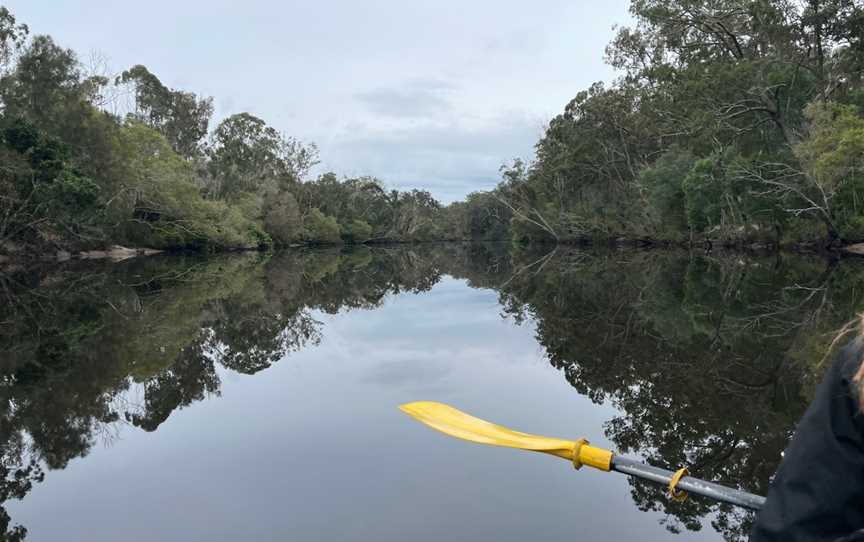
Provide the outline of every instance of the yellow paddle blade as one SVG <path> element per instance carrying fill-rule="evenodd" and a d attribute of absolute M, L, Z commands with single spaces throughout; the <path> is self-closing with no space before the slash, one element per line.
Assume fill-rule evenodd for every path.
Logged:
<path fill-rule="evenodd" d="M 421 422 L 437 430 L 454 437 L 477 443 L 542 452 L 572 461 L 577 442 L 545 437 L 515 431 L 472 416 L 448 405 L 436 402 L 422 401 L 400 405 L 400 409 Z"/>

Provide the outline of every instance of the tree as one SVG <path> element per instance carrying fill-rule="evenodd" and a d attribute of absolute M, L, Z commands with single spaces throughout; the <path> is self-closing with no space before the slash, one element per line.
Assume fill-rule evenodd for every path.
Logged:
<path fill-rule="evenodd" d="M 22 48 L 30 29 L 24 24 L 19 24 L 14 16 L 7 8 L 0 6 L 0 77 L 5 76 L 9 67 L 16 55 Z"/>
<path fill-rule="evenodd" d="M 822 219 L 829 229 L 829 234 L 834 234 L 846 242 L 852 242 L 864 240 L 864 156 L 864 119 L 856 107 L 827 103 L 814 103 L 807 108 L 806 113 L 810 126 L 809 135 L 795 147 L 795 154 L 802 164 L 805 174 L 796 176 L 793 180 L 801 185 L 800 190 L 804 205 L 794 212 L 813 214 Z"/>
<path fill-rule="evenodd" d="M 207 135 L 209 123 L 213 113 L 213 98 L 198 98 L 194 94 L 165 87 L 158 78 L 142 65 L 136 65 L 116 78 L 115 83 L 132 85 L 135 103 L 134 109 L 130 116 L 157 130 L 168 140 L 175 152 L 186 158 L 193 158 L 200 153 L 202 139 Z"/>
<path fill-rule="evenodd" d="M 513 221 L 529 226 L 525 234 L 530 236 L 530 230 L 532 229 L 557 241 L 559 239 L 559 235 L 551 219 L 544 215 L 543 203 L 538 196 L 528 177 L 528 165 L 520 159 L 516 159 L 510 166 L 501 166 L 501 172 L 504 179 L 497 188 L 496 193 L 499 202 L 509 210 L 513 217 Z"/>
<path fill-rule="evenodd" d="M 228 208 L 221 202 L 206 201 L 197 186 L 194 166 L 172 151 L 170 144 L 159 132 L 134 120 L 128 122 L 123 132 L 129 171 L 122 189 L 115 197 L 114 204 L 118 209 L 126 238 L 143 241 L 149 246 L 164 247 L 201 247 L 205 246 L 240 247 L 256 246 L 258 242 L 258 228 L 253 219 L 238 212 L 237 208 Z"/>
<path fill-rule="evenodd" d="M 683 180 L 682 187 L 688 227 L 697 232 L 704 232 L 722 224 L 724 204 L 728 197 L 723 172 L 714 158 L 705 158 L 696 162 Z"/>
<path fill-rule="evenodd" d="M 212 190 L 216 196 L 224 198 L 238 195 L 242 192 L 254 192 L 274 185 L 277 177 L 288 172 L 280 155 L 282 140 L 278 132 L 259 118 L 247 113 L 240 113 L 227 118 L 220 123 L 211 137 L 208 153 L 210 161 L 209 168 L 214 184 Z"/>
<path fill-rule="evenodd" d="M 82 77 L 77 58 L 73 50 L 60 48 L 49 36 L 35 36 L 18 59 L 14 70 L 0 81 L 0 98 L 4 106 L 4 114 L 9 117 L 23 117 L 34 123 L 38 128 L 54 133 L 65 123 L 65 115 L 85 98 Z"/>
<path fill-rule="evenodd" d="M 2 142 L 9 150 L 7 156 L 10 166 L 0 173 L 6 189 L 0 202 L 0 209 L 3 213 L 0 223 L 0 240 L 28 238 L 35 241 L 45 241 L 70 237 L 86 241 L 99 232 L 91 231 L 101 207 L 99 200 L 99 186 L 91 179 L 68 164 L 69 149 L 56 139 L 42 135 L 29 121 L 18 119 L 2 131 Z"/>
<path fill-rule="evenodd" d="M 310 168 L 317 163 L 317 149 L 312 145 L 305 145 L 293 139 L 286 139 L 261 119 L 248 113 L 240 113 L 227 118 L 218 125 L 212 136 L 208 152 L 210 173 L 214 184 L 211 188 L 215 196 L 224 198 L 233 197 L 242 192 L 262 192 L 270 188 L 286 189 L 301 181 Z"/>
<path fill-rule="evenodd" d="M 303 222 L 307 240 L 313 243 L 332 244 L 341 243 L 340 229 L 338 223 L 334 217 L 325 215 L 316 208 L 312 208 L 305 217 Z"/>
<path fill-rule="evenodd" d="M 287 245 L 303 241 L 303 221 L 298 204 L 293 194 L 289 192 L 277 192 L 272 194 L 266 199 L 264 210 L 264 228 L 271 236 L 277 245 Z"/>
<path fill-rule="evenodd" d="M 353 219 L 348 225 L 343 228 L 343 239 L 349 242 L 356 243 L 362 243 L 368 241 L 371 237 L 373 231 L 372 226 L 362 220 L 357 219 Z"/>
<path fill-rule="evenodd" d="M 644 168 L 640 173 L 639 182 L 646 189 L 650 219 L 658 230 L 658 236 L 674 238 L 689 230 L 685 207 L 684 181 L 694 164 L 694 158 L 691 152 L 674 147 L 668 150 L 651 166 Z"/>
<path fill-rule="evenodd" d="M 410 191 L 398 194 L 391 194 L 391 204 L 393 211 L 393 217 L 388 237 L 401 240 L 426 241 L 438 237 L 437 220 L 442 206 L 428 191 L 415 189 Z"/>
<path fill-rule="evenodd" d="M 39 255 L 44 250 L 75 251 L 117 243 L 152 247 L 201 250 L 260 247 L 301 242 L 363 242 L 367 240 L 430 240 L 444 235 L 442 206 L 427 192 L 387 190 L 381 181 L 372 177 L 341 178 L 326 173 L 313 182 L 307 178 L 318 161 L 317 147 L 284 135 L 253 114 L 242 113 L 225 118 L 207 138 L 214 102 L 186 91 L 170 88 L 142 64 L 136 65 L 109 80 L 104 70 L 87 70 L 72 50 L 62 47 L 49 36 L 37 36 L 28 41 L 29 30 L 6 9 L 0 8 L 0 190 L 0 250 Z M 132 98 L 127 111 L 111 102 L 123 93 Z"/>

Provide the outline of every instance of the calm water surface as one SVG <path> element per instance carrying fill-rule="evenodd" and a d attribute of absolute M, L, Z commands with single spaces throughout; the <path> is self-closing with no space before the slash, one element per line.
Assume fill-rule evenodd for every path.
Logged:
<path fill-rule="evenodd" d="M 695 474 L 762 493 L 819 376 L 816 365 L 834 330 L 861 308 L 862 272 L 858 263 L 787 257 L 708 256 L 666 252 L 592 252 L 516 253 L 504 246 L 446 246 L 352 250 L 313 250 L 205 259 L 174 257 L 1 273 L 0 344 L 4 518 L 6 538 L 33 540 L 281 540 L 361 541 L 372 540 L 739 540 L 750 526 L 751 515 L 706 501 L 670 502 L 659 488 L 588 469 L 576 472 L 560 459 L 454 441 L 410 420 L 396 408 L 405 401 L 438 400 L 517 429 L 555 436 L 578 437 L 670 467 L 686 464 Z"/>

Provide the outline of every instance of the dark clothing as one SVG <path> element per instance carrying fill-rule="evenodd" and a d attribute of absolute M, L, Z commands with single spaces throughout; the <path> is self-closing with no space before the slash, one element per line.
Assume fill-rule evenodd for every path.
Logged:
<path fill-rule="evenodd" d="M 861 412 L 852 378 L 860 366 L 864 350 L 864 340 L 858 339 L 842 350 L 817 390 L 816 396 L 800 422 L 769 489 L 765 506 L 759 513 L 750 537 L 751 542 L 769 542 L 853 541 L 864 540 L 864 416 Z"/>

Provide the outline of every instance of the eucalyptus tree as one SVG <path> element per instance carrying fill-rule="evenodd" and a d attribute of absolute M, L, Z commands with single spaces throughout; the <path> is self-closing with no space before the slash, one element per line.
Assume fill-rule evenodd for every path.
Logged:
<path fill-rule="evenodd" d="M 29 28 L 26 24 L 18 23 L 15 17 L 7 8 L 0 6 L 0 75 L 5 75 L 16 56 L 23 46 L 29 33 Z"/>
<path fill-rule="evenodd" d="M 144 66 L 137 65 L 125 71 L 115 79 L 115 84 L 132 86 L 134 101 L 134 109 L 129 115 L 155 129 L 168 140 L 175 152 L 186 158 L 193 158 L 199 154 L 202 142 L 208 133 L 208 126 L 213 113 L 213 99 L 209 97 L 201 98 L 192 93 L 168 88 Z"/>
<path fill-rule="evenodd" d="M 67 118 L 79 106 L 86 96 L 84 92 L 84 83 L 77 57 L 71 49 L 65 49 L 57 45 L 51 37 L 40 35 L 33 38 L 23 49 L 12 71 L 3 77 L 0 87 L 0 99 L 3 103 L 5 117 L 23 117 L 34 123 L 37 127 L 55 135 L 68 123 Z"/>
<path fill-rule="evenodd" d="M 219 124 L 211 136 L 207 151 L 209 162 L 208 166 L 213 184 L 210 188 L 217 197 L 232 197 L 244 192 L 259 192 L 270 186 L 287 188 L 300 181 L 317 162 L 317 150 L 314 145 L 305 145 L 294 139 L 285 137 L 263 120 L 249 113 L 240 113 L 228 117 Z"/>

